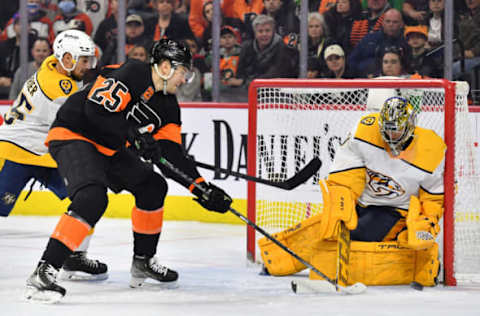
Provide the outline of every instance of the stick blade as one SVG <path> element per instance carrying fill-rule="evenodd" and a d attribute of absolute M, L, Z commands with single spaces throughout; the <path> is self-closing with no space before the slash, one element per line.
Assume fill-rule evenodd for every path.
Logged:
<path fill-rule="evenodd" d="M 324 280 L 295 280 L 291 282 L 291 287 L 293 292 L 297 294 L 316 294 L 329 293 L 348 294 L 353 295 L 360 294 L 366 291 L 367 287 L 362 283 L 359 282 L 347 287 L 338 286 L 338 291 L 334 284 Z"/>
<path fill-rule="evenodd" d="M 284 184 L 285 188 L 289 189 L 289 190 L 294 188 L 305 182 L 317 172 L 320 168 L 322 164 L 321 160 L 317 157 L 316 157 L 310 161 L 307 165 L 291 178 L 287 180 Z"/>

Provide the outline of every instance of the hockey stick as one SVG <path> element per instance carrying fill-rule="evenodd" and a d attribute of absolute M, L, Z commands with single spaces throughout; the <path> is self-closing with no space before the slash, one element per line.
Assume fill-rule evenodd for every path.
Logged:
<path fill-rule="evenodd" d="M 246 180 L 256 182 L 286 190 L 291 190 L 295 188 L 306 181 L 318 171 L 322 164 L 319 158 L 315 157 L 304 167 L 300 171 L 290 178 L 284 181 L 278 182 L 264 179 L 240 173 L 230 170 L 218 167 L 213 166 L 208 164 L 196 161 L 194 162 L 197 166 L 202 168 L 219 172 L 229 175 L 235 176 Z"/>
<path fill-rule="evenodd" d="M 238 217 L 247 224 L 249 225 L 259 232 L 289 254 L 322 277 L 329 283 L 326 289 L 330 292 L 339 292 L 349 294 L 358 294 L 364 292 L 366 288 L 364 284 L 358 283 L 351 286 L 340 286 L 333 280 L 317 269 L 312 265 L 280 242 L 239 212 L 231 207 L 230 206 L 229 211 Z M 162 156 L 158 162 L 188 182 L 189 182 L 203 193 L 206 193 L 204 188 L 199 185 L 189 176 L 180 170 Z M 292 288 L 295 293 L 297 288 L 297 287 L 292 281 Z"/>

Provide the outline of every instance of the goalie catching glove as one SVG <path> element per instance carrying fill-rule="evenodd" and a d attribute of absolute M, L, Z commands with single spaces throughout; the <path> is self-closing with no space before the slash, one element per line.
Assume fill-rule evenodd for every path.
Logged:
<path fill-rule="evenodd" d="M 398 237 L 398 241 L 401 246 L 417 250 L 428 249 L 434 245 L 436 236 L 439 234 L 440 228 L 438 222 L 443 213 L 443 209 L 437 203 L 426 201 L 421 204 L 419 200 L 416 196 L 411 196 L 409 208 L 406 220 L 407 225 L 407 229 L 401 232 Z"/>
<path fill-rule="evenodd" d="M 202 182 L 204 183 L 197 184 L 205 189 L 203 191 L 198 188 L 194 188 L 192 193 L 198 197 L 194 200 L 198 202 L 201 206 L 208 210 L 221 213 L 224 213 L 228 211 L 232 203 L 232 199 L 225 191 L 218 187 L 210 183 Z"/>
<path fill-rule="evenodd" d="M 128 142 L 132 145 L 137 155 L 148 161 L 157 161 L 161 156 L 161 151 L 160 147 L 152 135 L 148 130 L 149 126 L 143 127 L 137 127 L 128 129 L 127 138 Z"/>

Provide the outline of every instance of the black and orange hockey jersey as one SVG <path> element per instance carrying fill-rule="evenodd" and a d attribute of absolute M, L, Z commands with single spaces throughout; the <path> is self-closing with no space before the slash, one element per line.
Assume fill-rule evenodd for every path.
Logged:
<path fill-rule="evenodd" d="M 102 70 L 96 80 L 68 98 L 58 111 L 56 118 L 50 130 L 46 141 L 47 145 L 53 141 L 83 140 L 92 143 L 100 153 L 110 156 L 127 145 L 127 134 L 129 129 L 147 126 L 155 139 L 158 140 L 164 157 L 195 180 L 200 177 L 193 162 L 186 158 L 181 142 L 181 122 L 180 109 L 175 95 L 170 94 L 164 95 L 162 91 L 155 93 L 150 66 L 137 60 L 132 59 L 119 66 L 109 66 Z M 190 184 L 182 180 L 170 176 L 187 188 Z"/>

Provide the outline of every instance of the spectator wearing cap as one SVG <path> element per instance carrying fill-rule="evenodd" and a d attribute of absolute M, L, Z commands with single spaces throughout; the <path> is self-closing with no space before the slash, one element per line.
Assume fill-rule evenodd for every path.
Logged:
<path fill-rule="evenodd" d="M 220 65 L 221 79 L 223 84 L 227 83 L 230 79 L 236 77 L 241 49 L 240 45 L 238 45 L 238 41 L 239 35 L 237 30 L 230 26 L 227 25 L 222 27 L 221 31 L 220 44 Z"/>
<path fill-rule="evenodd" d="M 411 53 L 409 46 L 405 39 L 403 32 L 404 23 L 400 11 L 393 9 L 389 9 L 384 16 L 384 24 L 381 30 L 367 35 L 360 42 L 353 50 L 348 59 L 348 64 L 352 67 L 354 72 L 360 76 L 365 77 L 370 73 L 375 72 L 376 65 L 375 64 L 383 54 L 386 47 L 400 47 L 408 59 Z"/>
<path fill-rule="evenodd" d="M 153 0 L 153 4 L 156 11 L 158 15 L 158 19 L 155 28 L 153 38 L 154 41 L 157 41 L 163 38 L 168 38 L 173 39 L 179 41 L 189 38 L 193 37 L 192 32 L 187 22 L 183 17 L 184 16 L 179 15 L 174 12 L 175 0 Z"/>
<path fill-rule="evenodd" d="M 335 44 L 327 47 L 324 53 L 324 57 L 328 70 L 322 77 L 326 78 L 343 79 L 351 79 L 356 78 L 356 76 L 347 64 L 344 51 L 340 45 Z"/>
<path fill-rule="evenodd" d="M 228 80 L 227 85 L 248 87 L 251 81 L 256 78 L 294 78 L 298 76 L 298 52 L 284 44 L 280 36 L 274 32 L 275 26 L 275 22 L 273 18 L 265 15 L 258 15 L 252 23 L 256 39 L 246 42 L 242 45 L 237 73 L 237 77 Z"/>
<path fill-rule="evenodd" d="M 408 44 L 411 48 L 412 53 L 411 58 L 408 59 L 406 67 L 410 72 L 418 74 L 424 77 L 432 77 L 439 78 L 443 76 L 443 57 L 441 53 L 430 53 L 426 46 L 428 35 L 428 30 L 426 25 L 418 25 L 416 26 L 409 26 L 405 27 L 405 36 Z"/>
<path fill-rule="evenodd" d="M 150 38 L 144 33 L 144 29 L 145 31 L 143 20 L 141 16 L 136 14 L 131 14 L 126 17 L 125 30 L 126 41 L 125 50 L 125 55 L 127 56 L 130 50 L 135 46 L 142 46 L 148 49 L 151 47 L 152 42 Z M 117 41 L 112 41 L 108 43 L 107 47 L 104 52 L 100 61 L 101 65 L 113 64 L 117 64 Z"/>
<path fill-rule="evenodd" d="M 33 34 L 36 37 L 43 37 L 48 38 L 50 42 L 53 42 L 55 35 L 53 30 L 53 26 L 52 21 L 48 17 L 46 11 L 42 9 L 40 4 L 40 0 L 28 0 L 27 5 L 29 26 L 30 28 L 29 32 Z M 17 11 L 13 16 L 7 23 L 3 31 L 0 35 L 0 40 L 2 41 L 16 37 L 16 33 L 14 29 L 15 23 L 19 23 L 19 14 Z"/>
<path fill-rule="evenodd" d="M 58 4 L 59 14 L 55 18 L 53 22 L 53 30 L 56 36 L 60 32 L 71 29 L 75 29 L 83 31 L 89 35 L 92 35 L 93 29 L 93 25 L 88 15 L 77 8 L 77 4 L 76 0 L 60 0 Z"/>
<path fill-rule="evenodd" d="M 30 52 L 33 58 L 31 62 L 21 66 L 17 69 L 14 75 L 12 84 L 10 88 L 9 95 L 10 100 L 16 99 L 22 88 L 24 83 L 23 78 L 30 78 L 38 69 L 44 60 L 52 53 L 50 45 L 48 39 L 39 37 L 35 39 L 32 48 Z"/>

